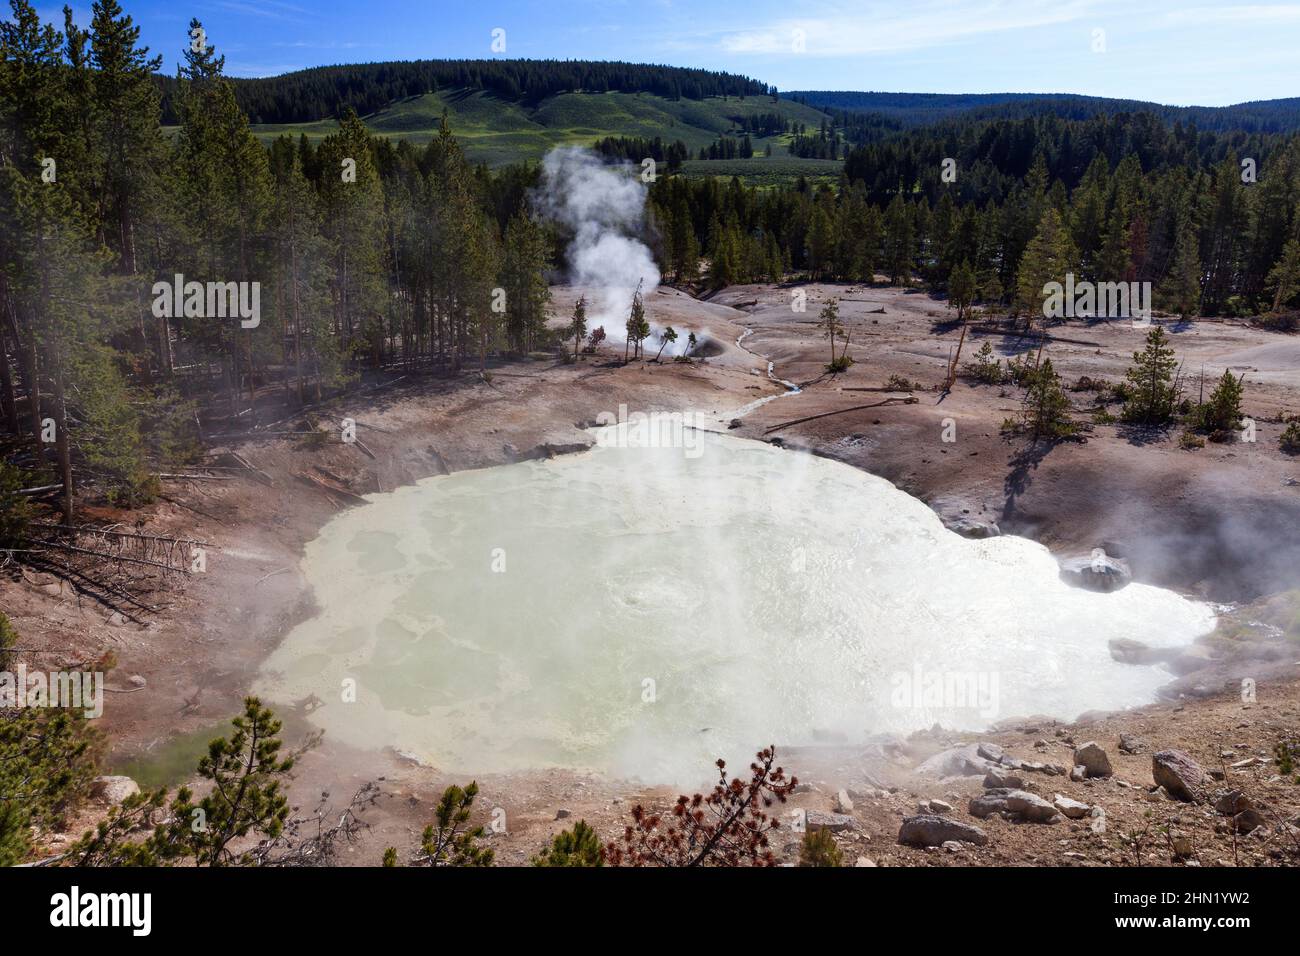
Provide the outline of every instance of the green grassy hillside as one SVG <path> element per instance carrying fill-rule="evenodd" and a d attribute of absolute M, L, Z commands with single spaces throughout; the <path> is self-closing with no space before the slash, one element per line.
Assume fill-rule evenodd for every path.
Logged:
<path fill-rule="evenodd" d="M 465 90 L 430 93 L 401 100 L 363 119 L 376 135 L 424 143 L 436 135 L 443 111 L 471 160 L 496 165 L 525 160 L 537 160 L 555 145 L 589 145 L 606 136 L 661 137 L 666 141 L 682 140 L 693 154 L 716 141 L 719 136 L 735 131 L 734 117 L 776 112 L 788 120 L 817 128 L 825 115 L 803 104 L 766 97 L 717 97 L 700 100 L 672 100 L 648 94 L 610 93 L 565 93 L 550 97 L 533 108 L 502 100 L 486 92 Z M 336 128 L 333 120 L 308 123 L 254 126 L 255 133 L 267 141 L 285 133 L 319 139 Z M 770 161 L 799 162 L 785 155 L 783 136 L 753 140 L 759 153 L 771 142 L 774 154 Z M 710 175 L 710 163 L 691 163 L 693 173 Z M 768 162 L 757 158 L 748 164 Z"/>

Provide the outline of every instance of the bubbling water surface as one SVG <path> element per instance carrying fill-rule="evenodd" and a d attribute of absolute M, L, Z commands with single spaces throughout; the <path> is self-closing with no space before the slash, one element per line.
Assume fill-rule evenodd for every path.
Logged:
<path fill-rule="evenodd" d="M 1067 587 L 1045 547 L 1013 536 L 972 542 L 950 532 L 927 506 L 880 479 L 842 464 L 722 435 L 688 430 L 688 448 L 629 447 L 627 426 L 615 426 L 588 453 L 432 478 L 373 500 L 334 519 L 306 549 L 305 570 L 322 611 L 292 631 L 264 666 L 258 692 L 280 703 L 315 695 L 326 703 L 310 717 L 333 737 L 361 747 L 394 747 L 446 770 L 483 773 L 560 766 L 665 782 L 698 781 L 718 755 L 742 766 L 759 746 L 917 730 L 935 723 L 975 731 L 1009 715 L 1046 714 L 1070 720 L 1083 711 L 1149 703 L 1167 672 L 1113 662 L 1107 641 L 1128 636 L 1159 647 L 1185 644 L 1214 627 L 1213 611 L 1168 591 L 1138 584 L 1105 595 Z M 355 682 L 356 702 L 341 701 L 347 681 Z"/>

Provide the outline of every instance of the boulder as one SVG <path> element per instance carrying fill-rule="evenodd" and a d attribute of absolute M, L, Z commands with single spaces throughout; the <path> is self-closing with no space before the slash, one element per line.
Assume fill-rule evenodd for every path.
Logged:
<path fill-rule="evenodd" d="M 1234 789 L 1217 793 L 1214 805 L 1215 810 L 1222 814 L 1232 816 L 1245 810 L 1254 808 L 1254 803 L 1242 791 Z"/>
<path fill-rule="evenodd" d="M 849 814 L 854 810 L 854 803 L 846 790 L 842 789 L 837 791 L 834 803 L 836 813 Z"/>
<path fill-rule="evenodd" d="M 1087 777 L 1111 777 L 1113 772 L 1108 755 L 1104 749 L 1094 741 L 1089 741 L 1074 749 L 1074 765 L 1083 766 Z"/>
<path fill-rule="evenodd" d="M 984 793 L 971 798 L 968 804 L 968 812 L 977 818 L 984 819 L 994 814 L 1006 812 L 1006 795 L 1012 791 L 1006 788 L 993 788 Z"/>
<path fill-rule="evenodd" d="M 919 815 L 905 818 L 899 832 L 898 839 L 899 844 L 921 847 L 930 847 L 939 846 L 948 841 L 956 841 L 985 846 L 988 842 L 988 835 L 977 826 L 966 824 L 948 817 L 933 815 Z"/>
<path fill-rule="evenodd" d="M 979 540 L 1000 536 L 1002 532 L 997 523 L 967 517 L 963 517 L 946 522 L 949 529 L 965 538 Z"/>
<path fill-rule="evenodd" d="M 572 815 L 569 809 L 562 808 L 557 810 L 555 818 L 556 820 L 567 819 Z"/>
<path fill-rule="evenodd" d="M 998 788 L 989 790 L 972 798 L 967 807 L 972 816 L 983 819 L 996 813 L 1000 813 L 1024 822 L 1050 823 L 1059 820 L 1057 808 L 1037 795 L 1025 791 Z"/>
<path fill-rule="evenodd" d="M 1054 794 L 1053 806 L 1065 816 L 1071 819 L 1082 819 L 1089 814 L 1091 807 L 1087 804 L 1064 796 L 1060 794 Z"/>
<path fill-rule="evenodd" d="M 1189 755 L 1179 750 L 1169 749 L 1152 754 L 1152 775 L 1156 784 L 1165 788 L 1168 793 L 1176 799 L 1192 803 L 1197 799 L 1200 788 L 1204 786 L 1207 777 L 1202 767 Z"/>
<path fill-rule="evenodd" d="M 869 858 L 864 856 L 860 856 L 856 858 L 855 867 L 870 867 L 874 868 L 878 865 Z"/>
<path fill-rule="evenodd" d="M 918 765 L 915 772 L 919 775 L 939 778 L 984 775 L 996 763 L 978 754 L 978 745 L 967 745 L 962 747 L 952 748 L 939 752 Z"/>
<path fill-rule="evenodd" d="M 1236 833 L 1246 834 L 1263 825 L 1266 821 L 1262 813 L 1256 809 L 1250 808 L 1240 812 L 1233 817 L 1233 826 Z"/>
<path fill-rule="evenodd" d="M 1002 747 L 996 744 L 988 742 L 982 742 L 976 746 L 976 755 L 995 763 L 1002 762 L 1004 755 L 1004 751 Z"/>
<path fill-rule="evenodd" d="M 833 833 L 840 832 L 853 828 L 855 824 L 852 817 L 842 814 L 810 810 L 805 813 L 805 827 L 810 832 L 815 832 L 821 830 L 827 830 Z"/>
<path fill-rule="evenodd" d="M 127 776 L 101 776 L 92 780 L 90 788 L 91 796 L 110 804 L 119 804 L 127 798 L 141 792 L 138 784 L 131 778 Z"/>
<path fill-rule="evenodd" d="M 1071 556 L 1060 559 L 1059 563 L 1061 579 L 1072 586 L 1099 592 L 1111 592 L 1121 589 L 1131 582 L 1132 575 L 1127 563 L 1100 552 L 1087 555 Z"/>
<path fill-rule="evenodd" d="M 983 779 L 983 786 L 987 789 L 1022 789 L 1024 785 L 1023 778 L 1009 769 L 999 768 L 990 769 Z"/>
<path fill-rule="evenodd" d="M 1039 796 L 1023 791 L 1012 791 L 1006 798 L 1006 805 L 1009 812 L 1018 819 L 1028 822 L 1041 823 L 1052 823 L 1060 820 L 1056 807 Z"/>
<path fill-rule="evenodd" d="M 1132 734 L 1122 733 L 1119 739 L 1119 749 L 1126 754 L 1135 754 L 1140 753 L 1145 746 L 1145 742 L 1139 738 Z"/>

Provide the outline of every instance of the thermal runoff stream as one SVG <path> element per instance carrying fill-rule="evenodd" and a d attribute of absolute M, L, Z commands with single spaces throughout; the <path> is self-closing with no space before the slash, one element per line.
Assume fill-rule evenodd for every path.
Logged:
<path fill-rule="evenodd" d="M 562 765 L 665 783 L 700 781 L 718 756 L 743 763 L 758 747 L 910 731 L 935 724 L 977 731 L 1007 716 L 1042 714 L 1070 719 L 1085 711 L 1148 703 L 1169 673 L 1112 661 L 1107 641 L 1131 637 L 1159 647 L 1185 644 L 1214 627 L 1212 611 L 1171 592 L 1138 584 L 1104 595 L 1063 584 L 1049 551 L 1014 536 L 972 542 L 946 530 L 931 509 L 884 481 L 842 464 L 718 434 L 686 430 L 680 447 L 641 447 L 627 425 L 597 430 L 602 442 L 587 453 L 427 479 L 340 515 L 308 546 L 304 565 L 321 612 L 292 631 L 265 665 L 258 691 L 279 703 L 315 695 L 325 703 L 310 718 L 334 738 L 363 748 L 391 746 L 445 770 L 483 773 Z"/>

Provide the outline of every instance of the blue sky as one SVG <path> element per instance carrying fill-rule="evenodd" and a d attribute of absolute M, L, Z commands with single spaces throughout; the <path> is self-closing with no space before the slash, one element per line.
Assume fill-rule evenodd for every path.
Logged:
<path fill-rule="evenodd" d="M 271 75 L 314 65 L 394 59 L 490 57 L 493 29 L 505 30 L 506 57 L 615 59 L 723 69 L 750 75 L 784 89 L 834 89 L 938 92 L 1066 92 L 1184 104 L 1214 105 L 1300 95 L 1300 2 L 1213 2 L 1209 0 L 649 0 L 346 0 L 119 0 L 142 28 L 144 42 L 165 55 L 167 69 L 173 70 L 190 15 L 199 16 L 233 76 Z M 73 3 L 80 22 L 88 22 L 88 0 Z M 40 0 L 42 14 L 56 13 L 61 4 Z"/>

